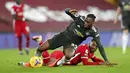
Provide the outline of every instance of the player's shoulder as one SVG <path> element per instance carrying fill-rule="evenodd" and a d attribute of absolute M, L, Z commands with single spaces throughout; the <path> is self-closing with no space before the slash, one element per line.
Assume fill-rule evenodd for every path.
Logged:
<path fill-rule="evenodd" d="M 89 45 L 87 44 L 82 44 L 79 46 L 84 46 L 85 47 Z"/>
<path fill-rule="evenodd" d="M 79 18 L 83 21 L 85 21 L 85 16 L 79 15 Z"/>
<path fill-rule="evenodd" d="M 98 32 L 98 28 L 94 25 L 90 28 L 95 32 Z"/>
<path fill-rule="evenodd" d="M 78 49 L 81 50 L 85 50 L 89 48 L 88 44 L 83 44 L 79 46 Z"/>
<path fill-rule="evenodd" d="M 16 7 L 15 3 L 12 7 L 12 8 L 16 8 Z"/>

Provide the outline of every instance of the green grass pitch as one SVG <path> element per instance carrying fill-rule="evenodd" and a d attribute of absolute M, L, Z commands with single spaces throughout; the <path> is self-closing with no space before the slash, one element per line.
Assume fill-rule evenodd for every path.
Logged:
<path fill-rule="evenodd" d="M 44 67 L 46 66 L 39 68 L 26 68 L 18 66 L 17 65 L 18 62 L 21 61 L 27 61 L 29 60 L 32 55 L 33 57 L 33 53 L 35 49 L 31 49 L 30 55 L 28 56 L 25 54 L 21 56 L 18 53 L 17 49 L 12 49 L 0 50 L 0 73 L 130 73 L 130 48 L 127 49 L 127 53 L 126 54 L 122 54 L 121 52 L 121 48 L 120 48 L 108 47 L 110 48 L 106 48 L 105 50 L 109 60 L 112 62 L 114 62 L 118 63 L 118 65 L 113 67 L 101 66 L 84 66 L 81 64 L 80 64 L 77 66 L 63 66 L 51 68 L 49 67 Z M 99 53 L 97 49 L 97 52 L 94 54 L 98 57 L 102 58 Z"/>

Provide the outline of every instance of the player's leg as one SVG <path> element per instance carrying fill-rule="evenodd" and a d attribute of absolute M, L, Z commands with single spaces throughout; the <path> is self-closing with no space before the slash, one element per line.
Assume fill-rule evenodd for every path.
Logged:
<path fill-rule="evenodd" d="M 35 35 L 37 36 L 33 36 L 32 39 L 32 40 L 36 41 L 39 45 L 42 45 L 43 44 L 42 37 L 41 35 Z"/>
<path fill-rule="evenodd" d="M 58 61 L 59 61 L 63 58 L 61 57 L 64 57 L 64 53 L 63 52 L 59 50 L 56 50 L 52 52 L 50 56 L 50 62 L 48 64 L 49 67 L 55 67 L 60 65 L 57 65 Z"/>
<path fill-rule="evenodd" d="M 28 67 L 32 67 L 31 66 L 29 62 L 18 62 L 18 66 Z"/>
<path fill-rule="evenodd" d="M 122 53 L 125 54 L 126 52 L 126 50 L 128 42 L 128 37 L 129 33 L 128 35 L 129 31 L 128 28 L 129 20 L 125 19 L 127 20 L 123 20 L 123 28 L 121 29 L 123 29 L 122 42 Z"/>
<path fill-rule="evenodd" d="M 25 51 L 27 55 L 29 54 L 29 50 L 30 42 L 30 38 L 29 34 L 25 34 L 26 42 L 26 46 Z"/>
<path fill-rule="evenodd" d="M 27 24 L 25 23 L 23 23 L 23 28 L 22 26 L 23 30 L 22 30 L 25 36 L 26 40 L 26 46 L 25 51 L 27 55 L 29 54 L 29 50 L 30 42 L 30 30 Z"/>
<path fill-rule="evenodd" d="M 58 34 L 56 35 L 52 38 L 48 40 L 43 44 L 41 42 L 41 44 L 37 50 L 36 51 L 36 55 L 40 56 L 42 52 L 47 50 L 50 49 L 55 49 L 62 46 L 64 41 L 63 38 L 65 37 L 61 34 Z M 39 42 L 39 44 L 40 44 L 40 43 Z"/>
<path fill-rule="evenodd" d="M 18 46 L 19 54 L 22 55 L 23 55 L 22 48 L 22 37 L 21 26 L 19 25 L 20 23 L 19 22 L 15 22 L 14 27 L 15 36 L 17 37 L 18 42 Z"/>
<path fill-rule="evenodd" d="M 122 53 L 125 54 L 126 52 L 127 45 L 128 41 L 128 29 L 124 29 L 123 31 L 122 42 Z"/>
<path fill-rule="evenodd" d="M 66 48 L 65 46 L 63 51 L 65 55 L 65 61 L 69 61 L 71 58 L 72 57 L 74 56 L 75 51 L 75 47 L 71 45 L 68 45 Z"/>
<path fill-rule="evenodd" d="M 37 49 L 35 53 L 36 56 L 41 56 L 42 52 L 46 51 L 47 50 L 48 50 L 50 45 L 48 41 L 44 42 L 46 43 L 40 45 Z"/>
<path fill-rule="evenodd" d="M 61 65 L 62 64 L 70 61 L 70 60 L 74 55 L 76 46 L 74 44 L 70 44 L 65 46 L 64 47 L 63 51 L 65 56 L 61 57 L 63 58 L 57 62 L 57 65 Z"/>
<path fill-rule="evenodd" d="M 48 65 L 48 64 L 50 60 L 50 56 L 48 51 L 43 51 L 42 54 L 43 60 L 43 64 L 44 66 Z"/>
<path fill-rule="evenodd" d="M 23 55 L 22 48 L 22 36 L 20 34 L 18 37 L 17 35 L 18 41 L 18 46 L 19 54 L 22 55 Z"/>

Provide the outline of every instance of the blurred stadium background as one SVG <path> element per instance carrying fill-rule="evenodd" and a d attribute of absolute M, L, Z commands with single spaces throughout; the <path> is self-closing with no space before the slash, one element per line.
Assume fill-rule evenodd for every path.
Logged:
<path fill-rule="evenodd" d="M 78 10 L 81 15 L 85 15 L 89 13 L 94 13 L 97 17 L 95 25 L 98 27 L 100 32 L 101 40 L 104 46 L 121 46 L 121 33 L 120 24 L 114 25 L 113 22 L 113 18 L 114 20 L 116 6 L 112 5 L 108 3 L 103 0 L 79 0 L 81 1 L 75 0 L 54 0 L 56 1 L 50 0 L 37 0 L 39 1 L 33 0 L 24 0 L 25 5 L 26 3 L 25 9 L 26 9 L 25 13 L 25 17 L 30 21 L 28 22 L 31 30 L 31 36 L 40 34 L 43 35 L 43 39 L 44 41 L 49 38 L 53 36 L 56 33 L 61 31 L 65 29 L 68 24 L 71 20 L 71 18 L 65 14 L 63 10 L 66 8 L 74 8 Z M 2 20 L 3 18 L 6 22 L 3 23 L 2 21 L 0 24 L 0 40 L 3 42 L 0 42 L 0 48 L 16 48 L 17 46 L 16 42 L 17 42 L 15 37 L 13 33 L 12 22 L 12 18 L 10 12 L 10 8 L 14 2 L 11 1 L 13 0 L 1 0 L 0 5 L 1 3 L 0 10 L 1 8 L 0 15 Z M 31 47 L 36 47 L 37 45 L 35 42 L 31 41 Z M 12 42 L 13 40 L 13 44 Z M 87 42 L 86 40 L 85 42 Z"/>

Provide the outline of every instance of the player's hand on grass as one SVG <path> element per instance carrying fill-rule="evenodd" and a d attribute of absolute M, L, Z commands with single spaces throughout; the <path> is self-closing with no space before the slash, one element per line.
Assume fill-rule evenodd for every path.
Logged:
<path fill-rule="evenodd" d="M 113 65 L 118 65 L 115 63 L 111 63 L 109 61 L 98 63 L 101 65 L 105 65 L 109 67 L 113 67 Z"/>
<path fill-rule="evenodd" d="M 116 63 L 110 63 L 113 65 L 119 65 Z"/>
<path fill-rule="evenodd" d="M 105 65 L 110 67 L 114 67 L 112 66 L 117 65 L 117 63 L 105 62 Z"/>
<path fill-rule="evenodd" d="M 105 65 L 109 67 L 113 67 L 113 64 L 109 62 L 105 62 Z"/>

